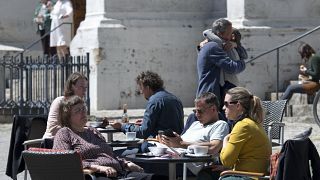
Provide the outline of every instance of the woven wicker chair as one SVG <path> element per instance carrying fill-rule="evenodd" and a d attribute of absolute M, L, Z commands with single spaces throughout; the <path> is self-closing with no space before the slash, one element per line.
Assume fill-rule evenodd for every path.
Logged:
<path fill-rule="evenodd" d="M 74 151 L 56 150 L 40 148 L 30 148 L 29 150 L 25 150 L 22 154 L 27 166 L 32 180 L 62 180 L 66 179 L 71 180 L 84 180 L 90 179 L 94 180 L 95 176 L 91 175 L 91 171 L 83 169 L 81 161 L 80 154 Z"/>
<path fill-rule="evenodd" d="M 284 128 L 285 124 L 282 121 L 286 106 L 287 102 L 287 100 L 278 100 L 276 101 L 262 101 L 262 105 L 265 109 L 265 118 L 263 123 L 264 125 L 265 130 L 269 137 L 269 138 L 273 145 L 283 145 L 284 141 Z M 277 140 L 277 142 L 273 142 L 273 140 Z"/>
<path fill-rule="evenodd" d="M 31 118 L 32 119 L 29 131 L 29 136 L 28 136 L 26 141 L 23 142 L 24 150 L 26 150 L 31 147 L 36 147 L 40 148 L 45 141 L 45 139 L 42 139 L 42 137 L 46 130 L 46 121 L 47 117 L 45 116 L 36 116 L 31 115 L 23 117 Z M 27 180 L 28 169 L 25 165 L 24 178 L 24 180 Z M 46 148 L 48 148 L 47 146 Z M 50 146 L 49 148 L 51 148 Z"/>

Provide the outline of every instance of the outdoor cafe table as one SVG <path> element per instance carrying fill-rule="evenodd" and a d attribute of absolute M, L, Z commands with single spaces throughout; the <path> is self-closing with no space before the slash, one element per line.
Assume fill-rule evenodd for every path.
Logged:
<path fill-rule="evenodd" d="M 176 164 L 181 163 L 185 164 L 184 165 L 183 170 L 183 180 L 186 180 L 186 163 L 197 162 L 211 162 L 212 160 L 212 156 L 198 157 L 188 157 L 184 156 L 174 157 L 158 157 L 150 156 L 152 157 L 142 156 L 142 157 L 134 155 L 127 155 L 126 158 L 127 160 L 135 162 L 146 163 L 168 163 L 169 165 L 169 180 L 175 180 L 176 178 Z"/>
<path fill-rule="evenodd" d="M 119 140 L 108 142 L 108 144 L 112 147 L 139 147 L 144 141 L 143 139 L 140 139 L 136 140 L 129 141 L 123 140 Z"/>
<path fill-rule="evenodd" d="M 121 132 L 122 131 L 112 128 L 114 127 L 108 126 L 104 128 L 97 128 L 97 130 L 101 133 L 106 133 L 107 135 L 107 142 L 112 142 L 113 140 L 113 134 L 117 132 Z"/>

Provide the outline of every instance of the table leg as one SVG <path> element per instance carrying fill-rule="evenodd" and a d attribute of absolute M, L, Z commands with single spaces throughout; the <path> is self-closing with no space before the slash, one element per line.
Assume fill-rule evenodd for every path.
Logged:
<path fill-rule="evenodd" d="M 169 180 L 176 180 L 176 163 L 169 163 Z"/>
<path fill-rule="evenodd" d="M 107 133 L 107 142 L 112 142 L 113 140 L 113 133 Z"/>
<path fill-rule="evenodd" d="M 187 164 L 185 163 L 183 163 L 183 180 L 187 180 Z"/>

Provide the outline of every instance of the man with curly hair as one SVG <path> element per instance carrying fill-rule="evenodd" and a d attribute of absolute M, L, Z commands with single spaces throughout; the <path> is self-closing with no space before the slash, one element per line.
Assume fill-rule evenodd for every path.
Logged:
<path fill-rule="evenodd" d="M 159 130 L 172 129 L 174 132 L 181 133 L 183 129 L 183 119 L 184 115 L 183 110 L 183 106 L 180 100 L 174 95 L 165 90 L 163 85 L 163 81 L 159 75 L 151 71 L 144 71 L 137 76 L 136 81 L 139 87 L 140 91 L 148 102 L 145 109 L 144 116 L 142 121 L 141 126 L 125 123 L 120 123 L 118 122 L 111 125 L 116 129 L 120 129 L 124 132 L 136 132 L 136 137 L 145 139 L 150 137 L 155 138 Z"/>

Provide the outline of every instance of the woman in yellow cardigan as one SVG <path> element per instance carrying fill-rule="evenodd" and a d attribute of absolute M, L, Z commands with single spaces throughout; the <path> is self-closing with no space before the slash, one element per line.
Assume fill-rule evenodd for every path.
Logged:
<path fill-rule="evenodd" d="M 220 161 L 224 168 L 242 171 L 248 171 L 253 172 L 266 173 L 269 163 L 269 158 L 271 154 L 271 145 L 269 140 L 262 125 L 264 114 L 263 107 L 262 109 L 260 98 L 251 94 L 247 89 L 240 87 L 236 87 L 227 91 L 224 102 L 223 108 L 228 119 L 236 121 L 236 123 L 230 134 L 224 138 L 223 145 L 220 155 Z M 212 173 L 210 179 L 215 179 L 217 176 L 223 169 L 220 167 L 215 165 Z M 247 178 L 231 177 L 223 179 L 245 179 Z M 197 179 L 204 179 L 204 176 L 200 177 Z M 221 170 L 217 172 L 213 172 L 216 170 Z M 216 176 L 215 178 L 211 177 Z"/>

